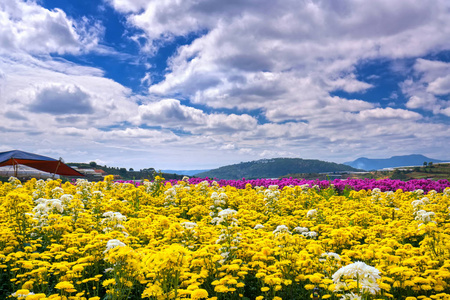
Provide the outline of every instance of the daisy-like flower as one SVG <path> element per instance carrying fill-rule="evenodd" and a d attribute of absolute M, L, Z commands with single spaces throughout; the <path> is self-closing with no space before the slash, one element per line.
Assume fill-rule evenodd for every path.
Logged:
<path fill-rule="evenodd" d="M 112 249 L 116 247 L 123 247 L 127 245 L 117 239 L 112 239 L 107 242 L 106 249 L 103 253 L 105 253 Z"/>
<path fill-rule="evenodd" d="M 381 278 L 379 270 L 360 261 L 355 262 L 355 263 L 342 267 L 332 275 L 332 279 L 336 285 L 336 290 L 339 290 L 345 285 L 344 280 L 349 279 L 358 280 L 361 287 L 363 291 L 368 292 L 372 294 L 376 294 L 380 289 L 377 283 L 377 279 Z"/>
<path fill-rule="evenodd" d="M 184 222 L 180 224 L 182 226 L 187 229 L 192 229 L 196 227 L 198 225 L 194 222 Z"/>
<path fill-rule="evenodd" d="M 424 210 L 420 210 L 415 213 L 415 220 L 423 221 L 424 223 L 428 223 L 432 221 L 431 219 L 435 216 L 435 213 L 433 212 L 428 212 Z"/>
<path fill-rule="evenodd" d="M 255 225 L 254 229 L 257 230 L 259 229 L 263 229 L 265 227 L 261 224 L 256 224 L 258 225 Z"/>
<path fill-rule="evenodd" d="M 342 300 L 361 300 L 362 298 L 361 296 L 353 293 L 347 293 L 349 294 L 345 294 L 339 299 Z"/>
<path fill-rule="evenodd" d="M 313 238 L 317 236 L 318 235 L 317 232 L 313 231 L 308 231 L 310 232 L 302 232 L 302 234 L 303 236 Z"/>
<path fill-rule="evenodd" d="M 312 218 L 316 217 L 318 212 L 317 211 L 316 209 L 312 209 L 311 211 L 310 209 L 307 213 L 306 217 L 308 218 Z"/>
<path fill-rule="evenodd" d="M 277 235 L 281 233 L 289 233 L 289 234 L 291 233 L 286 225 L 279 225 L 273 232 L 274 235 Z"/>
<path fill-rule="evenodd" d="M 293 232 L 301 233 L 306 232 L 307 232 L 310 230 L 306 227 L 295 227 L 293 230 Z"/>
<path fill-rule="evenodd" d="M 324 252 L 326 253 L 322 253 L 321 256 L 322 257 L 330 258 L 336 260 L 336 261 L 340 261 L 341 260 L 340 256 L 336 253 L 332 252 Z"/>

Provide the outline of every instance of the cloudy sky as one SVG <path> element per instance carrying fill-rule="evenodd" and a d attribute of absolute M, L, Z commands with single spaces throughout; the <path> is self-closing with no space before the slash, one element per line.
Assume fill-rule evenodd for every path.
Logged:
<path fill-rule="evenodd" d="M 342 0 L 338 1 L 302 0 L 81 0 L 0 0 L 0 151 L 18 149 L 63 159 L 67 162 L 96 162 L 107 166 L 166 169 L 202 169 L 270 157 L 297 157 L 338 162 L 350 161 L 360 157 L 383 158 L 395 155 L 420 154 L 439 159 L 449 159 L 450 129 L 450 0 L 398 0 Z"/>

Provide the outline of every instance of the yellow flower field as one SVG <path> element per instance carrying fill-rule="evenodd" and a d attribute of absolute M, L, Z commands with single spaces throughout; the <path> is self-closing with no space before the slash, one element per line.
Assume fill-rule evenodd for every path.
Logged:
<path fill-rule="evenodd" d="M 14 178 L 0 186 L 0 299 L 222 299 L 406 299 L 450 299 L 450 187 L 439 193 L 431 190 L 427 195 L 419 190 L 413 192 L 368 190 L 351 191 L 342 196 L 331 188 L 323 190 L 301 186 L 286 187 L 280 190 L 277 186 L 236 188 L 203 182 L 195 185 L 182 181 L 173 186 L 160 178 L 137 187 L 129 183 L 116 183 L 108 176 L 105 181 L 94 183 L 79 179 L 76 185 L 55 180 L 33 180 L 22 183 Z"/>

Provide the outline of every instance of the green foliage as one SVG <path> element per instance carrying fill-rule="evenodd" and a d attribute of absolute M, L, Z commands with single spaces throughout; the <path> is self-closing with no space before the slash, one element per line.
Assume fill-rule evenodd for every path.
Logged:
<path fill-rule="evenodd" d="M 318 160 L 312 160 L 296 158 L 275 158 L 273 159 L 266 159 L 255 161 L 245 162 L 238 164 L 226 166 L 220 168 L 197 174 L 198 177 L 206 177 L 222 179 L 239 179 L 244 178 L 248 179 L 265 178 L 278 178 L 287 174 L 304 173 L 342 172 L 349 171 L 361 171 L 346 165 Z"/>

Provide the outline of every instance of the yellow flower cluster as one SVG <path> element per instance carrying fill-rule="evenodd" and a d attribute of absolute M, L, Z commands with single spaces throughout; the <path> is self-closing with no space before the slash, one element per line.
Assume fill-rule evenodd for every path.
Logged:
<path fill-rule="evenodd" d="M 0 299 L 70 299 L 89 300 L 112 299 L 265 299 L 385 299 L 428 300 L 450 299 L 450 188 L 441 193 L 431 191 L 426 195 L 417 192 L 366 190 L 352 191 L 344 197 L 331 188 L 324 190 L 300 186 L 263 188 L 247 186 L 243 189 L 204 182 L 193 186 L 183 180 L 174 185 L 165 182 L 162 178 L 136 186 L 128 183 L 115 183 L 108 176 L 105 181 L 95 183 L 78 179 L 77 184 L 63 183 L 59 180 L 32 180 L 22 183 L 16 180 L 0 184 Z"/>

